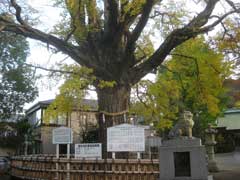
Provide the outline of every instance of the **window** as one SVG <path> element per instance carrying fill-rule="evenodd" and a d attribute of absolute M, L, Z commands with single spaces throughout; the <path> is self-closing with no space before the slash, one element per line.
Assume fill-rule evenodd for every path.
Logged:
<path fill-rule="evenodd" d="M 67 118 L 67 115 L 65 114 L 61 115 L 59 115 L 57 120 L 57 124 L 60 125 L 66 125 L 67 121 L 66 122 Z"/>
<path fill-rule="evenodd" d="M 50 119 L 48 123 L 51 124 L 56 125 L 67 125 L 67 114 L 60 114 L 62 115 L 58 115 L 58 117 L 54 119 Z M 45 110 L 43 110 L 43 117 L 45 113 Z M 43 122 L 47 123 L 46 121 Z"/>

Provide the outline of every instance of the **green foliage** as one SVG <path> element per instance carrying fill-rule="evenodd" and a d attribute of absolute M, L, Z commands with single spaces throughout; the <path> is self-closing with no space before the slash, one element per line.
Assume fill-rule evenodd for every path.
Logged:
<path fill-rule="evenodd" d="M 155 16 L 155 21 L 153 26 L 153 30 L 158 33 L 162 37 L 167 37 L 171 31 L 172 32 L 175 29 L 180 28 L 182 27 L 184 23 L 186 23 L 192 17 L 188 15 L 190 14 L 189 10 L 190 9 L 185 6 L 186 1 L 163 1 L 160 5 L 156 6 L 155 12 L 156 18 Z M 161 13 L 158 15 L 157 11 Z M 158 30 L 160 31 L 156 31 L 156 29 Z"/>
<path fill-rule="evenodd" d="M 116 82 L 114 81 L 108 81 L 100 80 L 98 84 L 98 87 L 102 89 L 107 87 L 111 87 L 111 88 L 115 86 L 116 84 Z"/>
<path fill-rule="evenodd" d="M 239 45 L 240 37 L 240 28 L 239 21 L 235 19 L 230 19 L 230 18 L 224 21 L 224 26 L 225 28 L 223 32 L 217 34 L 214 40 L 215 40 L 216 45 L 220 51 L 224 53 L 226 59 L 235 62 L 235 71 L 236 69 L 235 75 L 239 76 L 238 71 L 239 67 L 240 53 L 240 43 Z"/>
<path fill-rule="evenodd" d="M 86 95 L 87 91 L 86 91 L 90 84 L 92 84 L 95 79 L 95 78 L 92 73 L 93 71 L 90 69 L 76 65 L 63 65 L 62 69 L 71 73 L 66 74 L 63 74 L 65 81 L 59 90 L 59 94 L 56 97 L 54 101 L 47 109 L 44 115 L 44 123 L 49 123 L 50 120 L 56 120 L 58 116 L 64 116 L 68 113 L 72 112 L 73 108 L 80 109 L 87 109 L 90 107 L 86 107 L 81 104 L 83 97 Z"/>
<path fill-rule="evenodd" d="M 0 147 L 11 148 L 19 148 L 24 142 L 25 141 L 24 136 L 28 131 L 31 127 L 31 126 L 28 122 L 23 116 L 22 118 L 15 123 L 11 122 L 9 123 L 5 122 L 1 122 L 0 125 L 0 133 L 1 131 L 0 142 Z M 5 133 L 6 131 L 8 134 L 9 135 L 5 136 L 2 134 L 1 133 Z"/>
<path fill-rule="evenodd" d="M 155 83 L 147 83 L 143 81 L 138 85 L 142 88 L 138 88 L 144 92 L 138 95 L 138 99 L 133 107 L 133 111 L 141 114 L 146 118 L 147 122 L 153 121 L 157 129 L 162 131 L 171 127 L 171 126 L 178 117 L 178 113 L 184 110 L 189 110 L 194 113 L 196 125 L 198 120 L 201 120 L 199 126 L 204 127 L 210 122 L 213 122 L 224 106 L 226 102 L 225 92 L 226 91 L 223 86 L 223 80 L 231 74 L 232 64 L 223 60 L 222 54 L 213 51 L 201 37 L 196 39 L 192 39 L 186 42 L 174 50 L 172 57 L 159 70 Z M 144 105 L 140 105 L 142 101 Z"/>
<path fill-rule="evenodd" d="M 10 33 L 1 33 L 0 36 L 0 72 L 1 70 L 0 77 L 0 118 L 5 119 L 18 112 L 21 112 L 24 104 L 25 103 L 33 101 L 37 94 L 37 91 L 35 85 L 35 79 L 34 72 L 32 69 L 25 65 L 25 62 L 29 52 L 29 48 L 28 43 L 24 37 Z"/>
<path fill-rule="evenodd" d="M 153 54 L 154 50 L 154 47 L 150 38 L 150 35 L 148 34 L 146 34 L 139 40 L 138 45 L 138 46 L 135 53 L 137 59 L 140 60 L 144 60 L 144 59 L 149 57 Z"/>
<path fill-rule="evenodd" d="M 83 40 L 87 37 L 88 32 L 93 32 L 101 29 L 98 28 L 100 22 L 100 18 L 98 9 L 96 3 L 96 1 L 90 0 L 81 0 L 83 1 L 75 0 L 67 0 L 66 2 L 65 0 L 66 6 L 66 7 L 71 17 L 71 28 L 72 26 L 75 30 L 73 34 L 74 34 L 74 37 L 77 42 L 81 42 Z"/>
<path fill-rule="evenodd" d="M 233 53 L 234 56 L 238 55 L 239 57 L 239 51 L 240 47 L 239 43 L 240 37 L 240 33 L 239 24 L 236 20 L 232 19 L 228 19 L 226 20 L 225 20 L 224 24 L 227 29 L 231 29 L 226 32 L 220 33 L 217 35 L 216 39 L 218 43 L 218 46 L 220 50 L 226 53 Z M 225 34 L 225 38 L 224 36 Z"/>
<path fill-rule="evenodd" d="M 128 0 L 122 0 L 121 3 L 122 4 L 126 4 L 123 9 L 124 15 L 136 16 L 137 15 L 140 13 L 141 13 L 143 5 L 146 1 L 147 0 L 135 0 L 128 2 L 126 1 Z"/>
<path fill-rule="evenodd" d="M 176 118 L 175 115 L 178 111 L 178 106 L 176 103 L 179 98 L 179 86 L 178 88 L 177 83 L 175 80 L 171 81 L 167 79 L 161 79 L 163 80 L 158 79 L 156 83 L 152 83 L 148 81 L 142 81 L 137 85 L 140 87 L 135 87 L 137 92 L 135 92 L 135 97 L 136 95 L 139 100 L 140 98 L 140 102 L 136 101 L 131 109 L 131 111 L 137 113 L 135 114 L 143 115 L 145 118 L 145 123 L 149 124 L 149 123 L 153 122 L 155 127 L 157 127 L 157 129 L 162 130 L 167 129 L 171 127 L 174 120 Z"/>

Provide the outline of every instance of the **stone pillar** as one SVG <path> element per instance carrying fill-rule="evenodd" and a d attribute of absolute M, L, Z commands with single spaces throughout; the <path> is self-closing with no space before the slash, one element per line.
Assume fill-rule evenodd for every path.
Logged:
<path fill-rule="evenodd" d="M 209 123 L 207 130 L 206 128 L 205 132 L 206 134 L 205 139 L 206 137 L 205 142 L 206 151 L 208 156 L 208 168 L 210 172 L 217 172 L 219 171 L 219 167 L 218 169 L 217 164 L 215 160 L 215 156 L 214 147 L 216 145 L 215 136 L 216 132 L 217 134 L 217 130 L 213 128 L 212 127 Z"/>

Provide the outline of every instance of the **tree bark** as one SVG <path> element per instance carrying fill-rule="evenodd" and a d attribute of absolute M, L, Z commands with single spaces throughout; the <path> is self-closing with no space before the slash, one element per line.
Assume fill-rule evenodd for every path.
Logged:
<path fill-rule="evenodd" d="M 97 88 L 98 102 L 100 114 L 99 115 L 99 139 L 102 144 L 103 150 L 103 158 L 111 158 L 111 153 L 107 153 L 107 128 L 113 126 L 124 123 L 128 123 L 127 117 L 127 113 L 129 108 L 130 94 L 130 86 L 126 85 L 122 85 L 124 86 L 118 86 L 111 88 Z M 126 157 L 126 155 L 122 153 L 120 154 L 116 154 L 116 158 Z"/>

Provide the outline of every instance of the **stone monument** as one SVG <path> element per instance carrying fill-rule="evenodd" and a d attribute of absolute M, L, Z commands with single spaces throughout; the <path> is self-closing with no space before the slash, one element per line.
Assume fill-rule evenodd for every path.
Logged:
<path fill-rule="evenodd" d="M 192 130 L 194 123 L 193 119 L 192 121 L 193 116 L 191 112 L 189 111 L 184 111 L 184 112 L 181 117 L 179 121 L 178 122 L 169 133 L 169 138 L 179 137 L 181 136 L 185 136 L 191 138 L 192 138 Z"/>
<path fill-rule="evenodd" d="M 163 142 L 162 146 L 160 146 L 160 180 L 208 180 L 208 174 L 205 147 L 201 145 L 201 140 L 198 138 L 192 137 L 192 128 L 194 124 L 192 117 L 193 117 L 192 113 L 188 111 L 184 111 L 178 122 L 169 133 L 169 140 Z"/>

